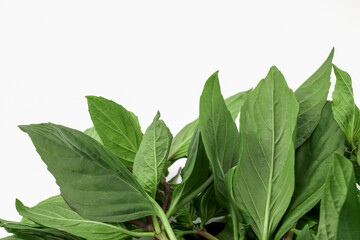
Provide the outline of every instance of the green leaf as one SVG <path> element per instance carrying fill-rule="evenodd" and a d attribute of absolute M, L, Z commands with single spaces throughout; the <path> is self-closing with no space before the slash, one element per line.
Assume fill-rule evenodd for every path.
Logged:
<path fill-rule="evenodd" d="M 193 221 L 195 221 L 197 217 L 196 213 L 196 209 L 194 208 L 192 200 L 183 205 L 175 214 L 176 221 L 177 225 L 180 225 L 188 229 L 190 227 L 193 225 Z"/>
<path fill-rule="evenodd" d="M 64 240 L 62 239 L 57 237 L 45 236 L 38 236 L 26 234 L 17 234 L 3 238 L 0 239 L 1 240 Z"/>
<path fill-rule="evenodd" d="M 329 173 L 327 177 L 321 202 L 320 219 L 318 233 L 319 240 L 346 239 L 352 240 L 359 239 L 360 233 L 360 206 L 358 201 L 356 183 L 352 163 L 341 154 L 335 153 L 332 164 L 329 169 Z"/>
<path fill-rule="evenodd" d="M 242 155 L 235 173 L 233 185 L 234 191 L 234 197 L 248 217 L 248 222 L 260 240 L 269 240 L 290 202 L 294 187 L 294 151 L 295 133 L 298 108 L 298 104 L 294 94 L 288 86 L 282 74 L 276 67 L 272 67 L 267 75 L 249 95 L 247 101 L 243 107 L 240 119 L 240 127 L 242 135 L 243 149 Z"/>
<path fill-rule="evenodd" d="M 5 221 L 7 220 L 0 219 L 0 227 L 4 227 L 7 232 L 17 234 L 24 234 L 42 237 L 51 238 L 65 239 L 72 240 L 81 240 L 82 238 L 74 236 L 68 233 L 54 229 L 41 226 L 33 222 L 29 223 L 19 222 Z"/>
<path fill-rule="evenodd" d="M 187 155 L 188 150 L 190 142 L 194 133 L 195 129 L 199 122 L 198 119 L 197 119 L 192 122 L 188 124 L 182 129 L 180 131 L 175 137 L 172 142 L 168 158 L 168 161 L 173 162 L 177 160 L 178 159 L 186 157 Z"/>
<path fill-rule="evenodd" d="M 105 146 L 122 161 L 122 163 L 131 168 L 136 154 L 140 145 L 143 135 L 137 117 L 122 106 L 110 100 L 101 97 L 91 96 L 87 96 L 89 111 L 96 130 Z"/>
<path fill-rule="evenodd" d="M 250 93 L 252 89 L 251 89 L 247 91 L 240 92 L 229 97 L 225 99 L 225 104 L 231 115 L 233 120 L 235 120 L 239 114 L 241 110 L 241 109 L 245 102 L 247 98 L 249 91 Z"/>
<path fill-rule="evenodd" d="M 84 131 L 84 133 L 93 138 L 102 144 L 103 144 L 103 143 L 100 137 L 96 131 L 94 126 L 90 128 L 89 128 Z"/>
<path fill-rule="evenodd" d="M 210 185 L 200 196 L 197 209 L 199 210 L 199 217 L 201 218 L 202 226 L 206 225 L 207 222 L 214 217 L 220 216 L 220 214 L 224 212 L 224 208 L 221 206 L 215 201 L 214 202 L 215 196 L 215 192 L 214 185 Z"/>
<path fill-rule="evenodd" d="M 308 225 L 305 225 L 305 226 L 297 236 L 296 240 L 313 240 L 315 239 L 312 234 L 311 230 L 310 230 Z"/>
<path fill-rule="evenodd" d="M 76 236 L 81 237 L 86 239 L 97 240 L 109 239 L 116 240 L 123 239 L 129 237 L 129 234 L 138 234 L 139 237 L 144 235 L 141 233 L 129 232 L 126 228 L 109 224 L 89 220 L 81 217 L 77 213 L 70 209 L 61 196 L 55 196 L 44 201 L 33 208 L 29 208 L 25 206 L 18 199 L 16 202 L 16 208 L 21 215 L 41 225 L 58 230 L 67 232 Z"/>
<path fill-rule="evenodd" d="M 334 117 L 337 122 L 342 130 L 345 134 L 348 142 L 354 149 L 360 137 L 360 117 L 359 110 L 355 105 L 352 87 L 351 79 L 348 73 L 339 69 L 333 64 L 334 71 L 336 78 L 336 82 L 335 89 L 332 96 L 333 100 L 332 108 L 334 113 Z"/>
<path fill-rule="evenodd" d="M 192 122 L 188 124 L 177 134 L 173 140 L 170 150 L 168 161 L 174 162 L 176 160 L 187 156 L 188 148 L 196 127 L 199 123 L 199 119 L 197 119 Z M 246 91 L 240 92 L 225 99 L 226 105 L 234 121 L 236 119 L 243 105 L 250 90 Z"/>
<path fill-rule="evenodd" d="M 170 217 L 173 212 L 175 212 L 188 202 L 199 194 L 199 190 L 205 190 L 208 185 L 213 182 L 209 176 L 209 162 L 207 157 L 205 151 L 202 140 L 199 125 L 197 127 L 191 141 L 188 151 L 188 158 L 186 162 L 185 166 L 181 173 L 182 178 L 182 182 L 176 187 L 172 195 L 171 204 L 168 211 L 168 217 Z"/>
<path fill-rule="evenodd" d="M 155 117 L 151 125 L 147 129 L 144 136 L 134 160 L 133 173 L 136 178 L 142 187 L 147 192 L 155 199 L 156 191 L 158 185 L 162 179 L 165 169 L 165 165 L 171 144 L 172 136 L 169 130 L 163 121 L 158 119 L 161 117 L 159 111 Z"/>
<path fill-rule="evenodd" d="M 225 182 L 225 173 L 231 168 L 236 165 L 238 161 L 239 145 L 239 133 L 230 113 L 226 106 L 224 99 L 221 93 L 218 76 L 218 72 L 216 72 L 208 79 L 204 87 L 200 100 L 200 129 L 206 153 L 210 161 L 211 168 L 214 175 L 214 183 L 216 195 L 216 200 L 223 206 L 229 209 L 229 197 Z"/>
<path fill-rule="evenodd" d="M 344 149 L 345 137 L 335 120 L 332 113 L 331 102 L 328 102 L 323 109 L 319 123 L 312 135 L 302 146 L 297 149 L 295 159 L 295 191 L 289 207 L 284 217 L 277 233 L 275 239 L 280 239 L 296 222 L 316 205 L 321 199 L 323 188 L 330 164 L 331 164 L 333 157 L 332 158 L 333 152 L 344 153 Z"/>
<path fill-rule="evenodd" d="M 299 104 L 299 110 L 297 126 L 296 149 L 301 145 L 308 139 L 318 123 L 321 115 L 321 112 L 326 102 L 330 86 L 331 85 L 330 78 L 332 66 L 332 61 L 334 53 L 334 49 L 333 48 L 325 62 L 321 66 L 316 72 L 312 75 L 295 91 L 295 95 L 297 100 Z"/>
<path fill-rule="evenodd" d="M 83 217 L 91 220 L 107 222 L 122 222 L 135 219 L 154 214 L 155 210 L 147 195 L 126 167 L 110 152 L 94 139 L 79 131 L 55 124 L 48 123 L 46 124 L 34 124 L 20 127 L 24 132 L 28 133 L 42 159 L 46 164 L 49 170 L 54 176 L 63 196 L 70 205 Z"/>

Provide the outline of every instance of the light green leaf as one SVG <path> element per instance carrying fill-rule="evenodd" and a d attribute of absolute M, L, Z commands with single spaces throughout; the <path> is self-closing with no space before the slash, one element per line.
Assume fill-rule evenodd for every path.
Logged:
<path fill-rule="evenodd" d="M 332 161 L 334 152 L 344 153 L 345 136 L 334 119 L 331 108 L 331 102 L 328 102 L 323 109 L 319 123 L 312 135 L 296 152 L 295 163 L 295 191 L 289 207 L 283 218 L 280 228 L 277 233 L 275 239 L 280 239 L 296 222 L 316 205 L 321 199 L 323 188 L 329 167 Z"/>
<path fill-rule="evenodd" d="M 225 99 L 225 104 L 231 115 L 233 120 L 235 120 L 239 115 L 240 111 L 246 100 L 249 92 L 251 92 L 252 89 L 251 89 L 247 91 L 240 92 L 229 97 Z"/>
<path fill-rule="evenodd" d="M 243 149 L 242 155 L 235 173 L 233 185 L 234 191 L 234 197 L 248 217 L 248 222 L 260 240 L 268 240 L 271 236 L 289 205 L 294 189 L 294 148 L 296 124 L 298 109 L 298 104 L 294 94 L 288 86 L 282 74 L 276 67 L 272 67 L 268 74 L 248 96 L 247 101 L 243 107 L 240 119 L 240 127 L 242 135 Z"/>
<path fill-rule="evenodd" d="M 333 48 L 325 62 L 321 66 L 316 72 L 312 75 L 295 91 L 295 95 L 297 100 L 299 104 L 299 110 L 297 126 L 296 148 L 303 144 L 310 136 L 313 131 L 317 125 L 319 121 L 323 107 L 326 103 L 329 90 L 331 84 L 330 79 L 331 72 L 332 66 L 332 61 L 334 53 L 334 49 Z"/>
<path fill-rule="evenodd" d="M 200 99 L 200 129 L 206 153 L 210 161 L 211 168 L 214 175 L 214 183 L 216 196 L 216 200 L 223 206 L 229 209 L 229 196 L 225 182 L 225 173 L 231 168 L 236 165 L 238 161 L 239 145 L 239 133 L 230 113 L 226 106 L 224 99 L 221 93 L 218 76 L 218 71 L 208 78 Z"/>
<path fill-rule="evenodd" d="M 82 217 L 96 221 L 111 222 L 122 222 L 135 219 L 154 214 L 155 210 L 147 195 L 126 167 L 110 152 L 94 139 L 79 131 L 55 124 L 48 123 L 46 124 L 34 124 L 20 127 L 24 132 L 28 133 L 42 159 L 46 164 L 49 170 L 54 176 L 63 196 L 66 200 Z"/>
<path fill-rule="evenodd" d="M 168 161 L 174 162 L 176 160 L 187 156 L 188 148 L 196 127 L 199 123 L 199 119 L 197 119 L 192 122 L 188 124 L 177 134 L 173 140 L 170 150 Z M 246 91 L 240 92 L 225 99 L 225 103 L 234 121 L 236 119 L 243 105 L 250 90 Z"/>
<path fill-rule="evenodd" d="M 96 131 L 94 126 L 90 128 L 89 128 L 84 131 L 84 133 L 93 138 L 102 144 L 103 144 L 103 143 L 100 137 Z"/>
<path fill-rule="evenodd" d="M 358 201 L 356 183 L 352 163 L 341 154 L 335 153 L 332 164 L 329 169 L 329 173 L 327 177 L 321 202 L 320 213 L 320 219 L 318 233 L 319 240 L 331 240 L 339 239 L 354 240 L 359 239 L 360 233 L 360 206 Z"/>
<path fill-rule="evenodd" d="M 186 125 L 175 137 L 172 142 L 168 158 L 168 161 L 172 162 L 176 161 L 176 160 L 187 156 L 187 154 L 190 142 L 194 133 L 195 129 L 199 122 L 198 119 L 197 119 L 192 122 Z"/>
<path fill-rule="evenodd" d="M 137 117 L 122 106 L 110 100 L 101 97 L 91 96 L 87 96 L 89 111 L 92 120 L 96 130 L 107 149 L 108 149 L 119 158 L 126 167 L 132 167 L 134 159 L 141 142 L 143 136 Z"/>
<path fill-rule="evenodd" d="M 161 117 L 159 111 L 155 117 L 151 125 L 147 129 L 144 136 L 134 160 L 133 173 L 136 178 L 142 187 L 147 192 L 155 199 L 156 191 L 158 185 L 162 179 L 165 169 L 165 165 L 171 144 L 172 136 L 169 130 L 163 121 L 158 119 Z"/>
<path fill-rule="evenodd" d="M 345 134 L 348 142 L 354 149 L 355 145 L 359 141 L 360 135 L 360 117 L 359 110 L 355 105 L 352 87 L 351 79 L 348 73 L 339 69 L 333 64 L 334 71 L 336 78 L 336 82 L 335 89 L 332 96 L 333 100 L 332 108 L 334 113 L 334 117 L 337 122 L 342 130 Z"/>
<path fill-rule="evenodd" d="M 18 199 L 16 203 L 16 208 L 21 215 L 43 226 L 44 226 L 62 231 L 90 240 L 102 240 L 106 239 L 117 240 L 123 239 L 129 237 L 129 234 L 137 234 L 139 237 L 144 235 L 144 233 L 137 233 L 128 231 L 125 227 L 116 226 L 109 224 L 89 220 L 81 217 L 77 213 L 70 209 L 61 196 L 55 196 L 44 201 L 40 204 L 32 208 L 25 207 Z"/>
<path fill-rule="evenodd" d="M 179 209 L 185 204 L 198 195 L 201 191 L 206 189 L 206 187 L 212 183 L 212 178 L 209 178 L 209 162 L 207 157 L 205 151 L 202 140 L 199 125 L 197 127 L 191 141 L 188 151 L 188 158 L 186 162 L 185 166 L 181 173 L 182 178 L 182 182 L 176 187 L 172 195 L 171 205 L 170 206 L 167 214 L 169 218 L 174 212 L 175 212 Z"/>

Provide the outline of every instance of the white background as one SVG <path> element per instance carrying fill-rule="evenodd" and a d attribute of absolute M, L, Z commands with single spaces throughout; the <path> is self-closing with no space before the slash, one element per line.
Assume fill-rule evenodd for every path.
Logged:
<path fill-rule="evenodd" d="M 360 100 L 360 0 L 295 1 L 154 1 L 30 1 L 0 1 L 0 219 L 19 220 L 14 204 L 16 197 L 31 206 L 42 200 L 59 193 L 54 180 L 37 154 L 28 136 L 16 127 L 20 124 L 52 122 L 83 130 L 92 125 L 87 110 L 85 95 L 99 95 L 114 100 L 138 115 L 143 129 L 147 128 L 158 109 L 174 135 L 187 123 L 197 117 L 199 98 L 206 79 L 216 70 L 220 70 L 220 78 L 223 95 L 227 97 L 239 91 L 255 87 L 259 80 L 264 77 L 271 66 L 276 65 L 284 74 L 290 87 L 294 90 L 317 69 L 335 45 L 334 63 L 351 74 L 356 101 Z M 7 236 L 6 232 L 0 229 L 0 236 Z"/>

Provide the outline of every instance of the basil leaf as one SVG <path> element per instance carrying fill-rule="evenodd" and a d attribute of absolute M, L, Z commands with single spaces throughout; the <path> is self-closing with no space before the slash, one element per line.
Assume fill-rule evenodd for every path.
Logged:
<path fill-rule="evenodd" d="M 125 227 L 116 226 L 100 222 L 92 221 L 83 218 L 71 209 L 69 207 L 62 198 L 61 196 L 55 196 L 44 201 L 33 208 L 29 208 L 25 206 L 18 199 L 16 202 L 16 208 L 21 215 L 39 224 L 44 226 L 73 234 L 73 235 L 87 239 L 98 240 L 108 239 L 117 240 L 123 239 L 129 237 L 128 233 L 130 233 Z M 131 234 L 137 234 L 132 231 Z M 142 234 L 137 233 L 142 237 Z"/>
<path fill-rule="evenodd" d="M 277 233 L 275 239 L 280 239 L 296 222 L 316 205 L 321 199 L 324 184 L 328 171 L 329 167 L 332 161 L 334 152 L 344 153 L 344 149 L 345 137 L 335 120 L 331 108 L 331 102 L 328 102 L 323 109 L 319 123 L 312 135 L 302 146 L 297 149 L 295 159 L 295 191 L 289 207 L 282 221 L 280 228 Z"/>
<path fill-rule="evenodd" d="M 321 112 L 326 102 L 330 86 L 331 85 L 330 78 L 332 66 L 332 61 L 334 53 L 334 49 L 333 48 L 325 62 L 321 66 L 316 72 L 312 75 L 295 91 L 295 95 L 297 100 L 299 104 L 299 110 L 297 126 L 296 149 L 301 145 L 308 139 L 318 123 L 321 115 Z"/>
<path fill-rule="evenodd" d="M 103 144 L 103 143 L 100 137 L 96 131 L 94 126 L 90 128 L 89 128 L 84 131 L 84 133 L 93 138 L 102 144 Z"/>
<path fill-rule="evenodd" d="M 315 239 L 313 235 L 312 234 L 311 230 L 310 230 L 308 225 L 305 225 L 299 234 L 298 234 L 296 239 L 299 240 L 313 240 Z"/>
<path fill-rule="evenodd" d="M 190 142 L 194 133 L 195 129 L 199 122 L 198 119 L 197 119 L 192 122 L 188 124 L 182 129 L 180 131 L 175 137 L 172 142 L 168 158 L 168 161 L 173 162 L 179 159 L 187 156 L 187 154 Z"/>
<path fill-rule="evenodd" d="M 239 144 L 239 133 L 230 113 L 226 106 L 224 99 L 221 93 L 218 76 L 218 71 L 208 78 L 200 99 L 200 129 L 206 153 L 210 161 L 211 168 L 214 175 L 214 183 L 216 196 L 216 200 L 223 206 L 229 209 L 229 196 L 225 182 L 225 173 L 238 162 Z"/>
<path fill-rule="evenodd" d="M 215 196 L 215 192 L 214 185 L 210 185 L 199 197 L 200 198 L 197 205 L 198 205 L 197 209 L 198 209 L 200 220 L 201 218 L 201 226 L 205 226 L 208 221 L 214 217 L 222 216 L 220 215 L 225 212 L 223 207 L 219 205 L 215 200 L 214 202 Z"/>
<path fill-rule="evenodd" d="M 202 140 L 199 126 L 197 126 L 188 150 L 188 158 L 185 164 L 185 166 L 181 173 L 182 178 L 182 182 L 176 187 L 173 193 L 171 203 L 167 215 L 169 217 L 175 212 L 179 209 L 185 204 L 195 197 L 203 190 L 209 185 L 213 182 L 213 178 L 209 178 L 209 162 L 207 157 L 205 151 Z"/>
<path fill-rule="evenodd" d="M 3 238 L 0 239 L 1 240 L 63 240 L 62 238 L 46 236 L 38 236 L 27 234 L 17 234 Z"/>
<path fill-rule="evenodd" d="M 294 189 L 294 147 L 296 124 L 298 109 L 298 104 L 294 94 L 288 86 L 282 74 L 276 67 L 272 67 L 267 75 L 249 95 L 246 103 L 244 104 L 240 118 L 240 127 L 242 136 L 243 148 L 243 152 L 234 176 L 233 189 L 234 187 L 234 197 L 248 217 L 249 223 L 253 230 L 259 238 L 265 240 L 269 239 L 276 228 L 281 218 L 285 212 L 290 202 Z"/>
<path fill-rule="evenodd" d="M 360 117 L 359 110 L 355 105 L 352 87 L 351 79 L 348 73 L 339 69 L 333 64 L 334 71 L 336 78 L 336 82 L 335 89 L 332 96 L 333 100 L 332 108 L 334 113 L 334 117 L 337 122 L 342 130 L 345 134 L 348 142 L 354 149 L 360 137 Z"/>
<path fill-rule="evenodd" d="M 354 173 L 352 163 L 341 154 L 335 153 L 333 161 L 329 169 L 329 173 L 326 180 L 323 195 L 321 202 L 320 217 L 318 236 L 319 240 L 344 239 L 358 239 L 360 235 L 360 207 L 357 195 L 357 191 Z"/>
<path fill-rule="evenodd" d="M 122 161 L 125 166 L 131 168 L 137 151 L 143 136 L 137 117 L 122 106 L 110 100 L 101 97 L 91 96 L 87 96 L 89 111 L 92 120 L 96 130 L 105 146 Z"/>
<path fill-rule="evenodd" d="M 74 236 L 66 232 L 61 231 L 54 229 L 41 226 L 33 222 L 29 223 L 19 222 L 5 221 L 7 220 L 0 219 L 0 227 L 4 227 L 5 228 L 7 232 L 17 234 L 24 234 L 43 237 L 51 238 L 55 238 L 73 240 L 80 240 L 84 238 L 82 238 Z"/>
<path fill-rule="evenodd" d="M 174 162 L 176 160 L 187 156 L 187 152 L 189 147 L 190 142 L 194 133 L 195 129 L 199 122 L 199 119 L 197 119 L 192 122 L 188 124 L 177 134 L 173 140 L 170 150 L 170 155 L 169 153 L 168 161 Z M 227 107 L 234 121 L 239 114 L 242 107 L 250 90 L 242 92 L 240 92 L 229 97 L 225 101 Z"/>
<path fill-rule="evenodd" d="M 146 216 L 155 214 L 154 208 L 150 202 L 147 195 L 126 167 L 112 154 L 97 141 L 83 133 L 79 131 L 55 124 L 48 123 L 46 124 L 36 124 L 24 126 L 20 126 L 21 130 L 28 133 L 42 159 L 46 164 L 49 170 L 54 176 L 63 196 L 66 200 L 82 217 L 96 221 L 111 222 L 122 222 L 140 218 Z"/>
<path fill-rule="evenodd" d="M 149 195 L 155 198 L 157 186 L 162 179 L 165 169 L 165 165 L 169 150 L 172 138 L 172 136 L 169 130 L 163 121 L 158 119 L 161 117 L 158 111 L 151 125 L 147 129 L 144 136 L 134 160 L 133 173 L 136 178 L 144 190 L 149 193 Z"/>

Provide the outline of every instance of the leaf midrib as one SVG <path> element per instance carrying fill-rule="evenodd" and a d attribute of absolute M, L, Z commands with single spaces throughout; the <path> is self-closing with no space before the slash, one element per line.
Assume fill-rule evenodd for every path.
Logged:
<path fill-rule="evenodd" d="M 272 119 L 271 125 L 272 123 L 272 152 L 270 166 L 270 174 L 268 182 L 268 189 L 266 203 L 265 216 L 264 223 L 263 236 L 263 240 L 268 240 L 269 236 L 268 237 L 269 225 L 270 205 L 271 201 L 272 183 L 273 171 L 274 155 L 274 151 L 275 145 L 274 147 L 275 140 L 275 136 L 274 131 L 275 133 L 274 118 L 274 95 L 275 87 L 274 72 L 271 73 L 271 78 L 273 79 L 272 84 L 273 84 L 271 94 L 271 109 L 272 113 L 271 115 Z"/>

